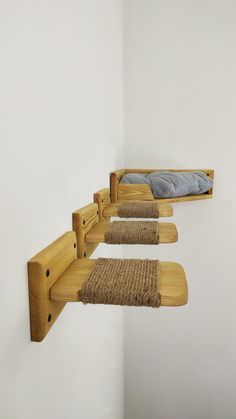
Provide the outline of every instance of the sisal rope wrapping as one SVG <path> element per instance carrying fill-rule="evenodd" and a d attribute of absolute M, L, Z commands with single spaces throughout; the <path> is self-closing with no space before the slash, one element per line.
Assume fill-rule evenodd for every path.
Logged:
<path fill-rule="evenodd" d="M 159 243 L 159 223 L 156 221 L 115 221 L 111 222 L 109 228 L 105 234 L 104 241 L 108 244 L 150 244 L 154 245 Z"/>
<path fill-rule="evenodd" d="M 157 207 L 157 203 L 155 202 L 130 201 L 126 201 L 122 203 L 118 209 L 118 216 L 121 218 L 159 218 L 159 211 Z"/>
<path fill-rule="evenodd" d="M 107 304 L 127 306 L 137 306 L 160 307 L 159 285 L 160 273 L 160 262 L 156 260 L 125 259 L 99 258 L 96 262 L 87 280 L 82 287 L 80 294 L 81 301 L 85 304 Z"/>

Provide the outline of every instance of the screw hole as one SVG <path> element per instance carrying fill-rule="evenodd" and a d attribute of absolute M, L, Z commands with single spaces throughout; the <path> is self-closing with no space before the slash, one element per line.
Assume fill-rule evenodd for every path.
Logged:
<path fill-rule="evenodd" d="M 74 248 L 76 248 L 76 243 L 74 243 Z"/>
<path fill-rule="evenodd" d="M 83 225 L 85 225 L 86 221 L 84 219 L 83 221 Z"/>
<path fill-rule="evenodd" d="M 85 251 L 84 253 L 84 258 L 86 258 L 86 254 L 87 255 Z"/>
<path fill-rule="evenodd" d="M 99 214 L 98 210 L 97 212 L 97 216 Z"/>
<path fill-rule="evenodd" d="M 46 277 L 49 277 L 50 274 L 50 270 L 48 268 L 46 271 Z"/>
<path fill-rule="evenodd" d="M 48 322 L 50 322 L 52 318 L 52 315 L 50 313 L 48 316 Z"/>

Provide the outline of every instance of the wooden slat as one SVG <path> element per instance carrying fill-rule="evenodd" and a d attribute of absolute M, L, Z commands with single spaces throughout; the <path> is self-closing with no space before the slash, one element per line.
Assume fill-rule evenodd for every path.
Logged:
<path fill-rule="evenodd" d="M 79 293 L 83 283 L 87 280 L 88 276 L 96 261 L 91 259 L 76 259 L 67 270 L 52 287 L 50 291 L 50 296 L 51 300 L 59 302 L 75 302 L 80 301 Z M 186 305 L 188 298 L 188 292 L 187 283 L 184 271 L 181 265 L 171 262 L 160 262 L 160 283 L 159 290 L 161 298 L 161 306 L 177 306 Z"/>
<path fill-rule="evenodd" d="M 85 236 L 90 229 L 99 222 L 98 213 L 98 205 L 95 203 L 86 206 L 72 213 L 73 230 L 75 231 L 77 239 L 77 257 L 80 258 L 89 257 L 95 250 L 98 244 L 93 243 L 93 244 L 85 242 Z"/>
<path fill-rule="evenodd" d="M 116 203 L 118 198 L 118 194 L 117 187 L 119 182 L 122 176 L 126 173 L 126 169 L 119 169 L 121 170 L 117 170 L 111 173 L 110 174 L 110 184 L 111 202 Z"/>
<path fill-rule="evenodd" d="M 41 341 L 46 335 L 51 327 L 54 323 L 64 306 L 64 303 L 59 303 L 49 300 L 49 291 L 52 286 L 57 280 L 66 270 L 71 263 L 76 259 L 76 237 L 74 232 L 67 232 L 49 246 L 32 258 L 28 263 L 29 296 L 30 308 L 30 315 L 31 337 L 32 341 Z"/>
<path fill-rule="evenodd" d="M 102 222 L 97 224 L 89 231 L 88 232 L 85 237 L 85 241 L 88 243 L 104 243 L 104 239 L 106 231 L 108 230 L 111 224 L 110 222 Z M 162 243 L 173 243 L 177 241 L 178 239 L 178 233 L 175 224 L 171 223 L 159 223 L 159 242 Z"/>
<path fill-rule="evenodd" d="M 154 200 L 158 203 L 176 203 L 192 201 L 201 200 L 211 199 L 213 198 L 213 194 L 211 193 L 205 193 L 207 194 L 197 195 L 189 195 L 181 197 L 169 198 L 164 198 L 156 199 Z"/>
<path fill-rule="evenodd" d="M 159 216 L 162 217 L 169 217 L 173 216 L 173 208 L 170 204 L 166 203 L 156 203 L 159 211 Z M 106 217 L 118 217 L 118 210 L 121 204 L 122 203 L 114 203 L 116 204 L 111 204 L 104 208 L 103 212 L 103 216 Z"/>
<path fill-rule="evenodd" d="M 149 186 L 150 185 L 144 184 L 118 184 L 117 187 L 117 193 L 118 203 L 119 201 L 130 200 L 138 200 L 153 201 L 154 199 L 153 195 Z"/>
<path fill-rule="evenodd" d="M 104 188 L 104 189 L 97 191 L 99 192 L 94 193 L 94 204 L 95 202 L 98 206 L 99 217 L 99 221 L 108 221 L 110 216 L 106 216 L 104 213 L 105 208 L 110 205 L 110 189 L 108 188 Z"/>

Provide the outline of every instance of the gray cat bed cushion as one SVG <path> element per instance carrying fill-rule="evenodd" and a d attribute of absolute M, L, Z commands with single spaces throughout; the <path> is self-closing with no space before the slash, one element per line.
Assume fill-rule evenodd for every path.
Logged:
<path fill-rule="evenodd" d="M 134 173 L 130 173 L 123 176 L 120 183 L 125 184 L 148 184 L 150 187 L 155 198 L 172 198 L 181 196 L 192 195 L 200 195 L 206 192 L 211 189 L 213 185 L 213 181 L 206 174 L 202 172 L 197 171 L 195 172 L 155 172 L 144 174 Z"/>

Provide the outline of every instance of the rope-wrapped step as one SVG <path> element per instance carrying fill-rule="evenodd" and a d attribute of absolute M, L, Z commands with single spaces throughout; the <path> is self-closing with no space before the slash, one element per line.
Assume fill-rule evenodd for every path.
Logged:
<path fill-rule="evenodd" d="M 155 221 L 115 221 L 110 224 L 109 229 L 106 231 L 104 241 L 108 244 L 159 244 L 159 223 Z"/>
<path fill-rule="evenodd" d="M 156 202 L 128 201 L 124 201 L 120 206 L 118 209 L 118 216 L 121 218 L 159 218 L 159 211 L 157 207 L 157 203 Z"/>
<path fill-rule="evenodd" d="M 84 283 L 80 292 L 80 299 L 85 304 L 91 303 L 94 304 L 107 304 L 127 306 L 138 306 L 159 307 L 161 302 L 159 292 L 160 264 L 158 260 L 120 259 L 107 258 L 109 259 L 100 258 L 96 262 L 85 283 Z"/>

